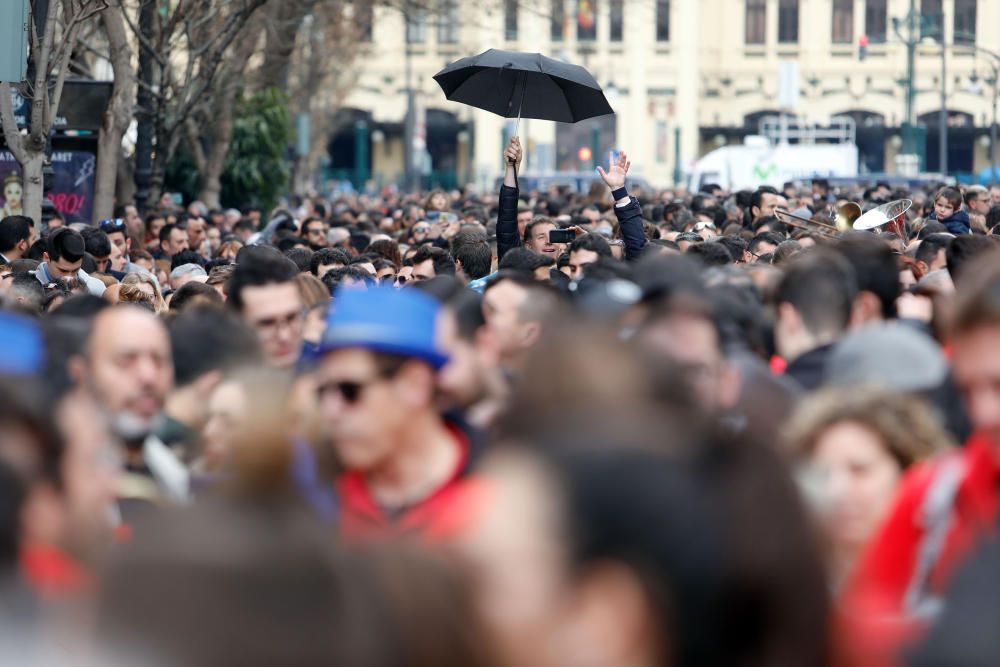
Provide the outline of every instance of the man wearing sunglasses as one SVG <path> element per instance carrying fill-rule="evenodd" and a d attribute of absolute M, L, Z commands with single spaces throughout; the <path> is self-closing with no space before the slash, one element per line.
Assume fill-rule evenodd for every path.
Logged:
<path fill-rule="evenodd" d="M 125 265 L 123 273 L 145 273 L 151 276 L 159 289 L 159 284 L 154 274 L 143 267 L 132 262 L 130 256 L 132 249 L 132 239 L 129 235 L 127 220 L 118 218 L 101 221 L 98 228 L 106 234 L 114 249 L 125 256 Z"/>
<path fill-rule="evenodd" d="M 440 306 L 433 298 L 416 290 L 381 287 L 366 291 L 339 289 L 321 346 L 322 355 L 316 378 L 321 416 L 345 471 L 336 484 L 342 507 L 341 528 L 347 538 L 367 539 L 397 532 L 415 533 L 430 539 L 447 539 L 458 518 L 474 511 L 475 479 L 468 474 L 473 452 L 468 435 L 458 426 L 442 417 L 435 407 L 437 373 L 448 360 L 441 347 L 439 325 Z"/>

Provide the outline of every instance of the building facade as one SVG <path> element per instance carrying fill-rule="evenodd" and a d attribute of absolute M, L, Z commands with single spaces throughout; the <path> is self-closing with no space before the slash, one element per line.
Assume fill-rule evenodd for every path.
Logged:
<path fill-rule="evenodd" d="M 636 173 L 655 185 L 672 184 L 704 153 L 758 132 L 762 118 L 785 113 L 806 124 L 828 127 L 837 115 L 855 120 L 862 172 L 894 172 L 907 116 L 908 52 L 905 40 L 914 37 L 913 120 L 923 128 L 917 141 L 926 171 L 939 171 L 942 162 L 938 144 L 942 99 L 946 113 L 949 173 L 974 173 L 990 165 L 990 126 L 994 119 L 1000 51 L 1000 0 L 486 0 L 486 4 L 453 0 L 432 1 L 408 10 L 375 7 L 369 40 L 363 46 L 358 84 L 341 105 L 330 146 L 332 171 L 373 178 L 379 184 L 403 179 L 408 91 L 413 91 L 415 170 L 423 175 L 423 185 L 471 183 L 487 188 L 501 171 L 503 145 L 514 124 L 497 116 L 446 100 L 432 76 L 449 62 L 492 48 L 538 52 L 585 66 L 604 88 L 616 115 L 570 125 L 523 119 L 520 131 L 527 153 L 524 171 L 591 170 L 594 159 L 613 148 L 629 151 Z M 909 32 L 911 5 L 920 16 Z"/>

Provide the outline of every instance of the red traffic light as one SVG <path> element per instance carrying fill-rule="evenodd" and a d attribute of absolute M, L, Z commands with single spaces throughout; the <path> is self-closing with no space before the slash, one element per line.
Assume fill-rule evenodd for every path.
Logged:
<path fill-rule="evenodd" d="M 592 152 L 590 148 L 585 146 L 578 149 L 578 158 L 582 161 L 586 162 L 591 160 L 592 156 Z"/>

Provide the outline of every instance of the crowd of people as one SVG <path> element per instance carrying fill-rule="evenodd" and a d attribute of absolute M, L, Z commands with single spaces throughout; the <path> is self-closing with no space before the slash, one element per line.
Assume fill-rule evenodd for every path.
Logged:
<path fill-rule="evenodd" d="M 1000 508 L 1000 189 L 977 186 L 900 190 L 881 183 L 857 191 L 818 180 L 740 192 L 630 189 L 628 154 L 612 153 L 588 192 L 520 190 L 521 145 L 515 136 L 505 148 L 501 190 L 295 197 L 276 211 L 210 210 L 198 201 L 179 211 L 168 195 L 142 217 L 134 205 L 93 226 L 8 216 L 0 226 L 0 664 L 624 666 L 629 665 L 984 665 L 998 662 L 995 528 Z M 880 229 L 831 231 L 836 214 L 849 201 L 868 209 L 903 198 L 913 201 L 905 215 Z"/>

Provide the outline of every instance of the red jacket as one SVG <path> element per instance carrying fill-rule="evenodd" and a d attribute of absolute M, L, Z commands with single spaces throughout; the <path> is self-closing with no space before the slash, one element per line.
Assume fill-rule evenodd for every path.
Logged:
<path fill-rule="evenodd" d="M 470 473 L 472 461 L 470 439 L 457 425 L 447 424 L 461 450 L 459 460 L 453 473 L 445 483 L 425 498 L 391 517 L 377 504 L 371 494 L 363 474 L 355 471 L 345 473 L 338 480 L 336 485 L 340 501 L 340 533 L 349 540 L 364 540 L 403 534 L 411 534 L 433 541 L 447 540 L 463 528 L 482 505 L 485 495 L 485 486 L 481 479 Z"/>
<path fill-rule="evenodd" d="M 924 517 L 928 506 L 927 496 L 949 465 L 960 471 L 956 487 L 950 496 L 952 512 L 946 527 L 944 543 L 933 562 L 926 589 L 932 595 L 941 595 L 951 576 L 981 538 L 992 531 L 1000 510 L 1000 453 L 985 435 L 974 435 L 963 450 L 949 453 L 917 466 L 906 475 L 887 518 L 862 557 L 844 593 L 841 610 L 848 642 L 859 654 L 851 660 L 852 664 L 891 664 L 902 644 L 919 632 L 923 625 L 906 607 L 907 592 L 913 585 L 922 549 L 926 548 L 929 528 Z"/>

